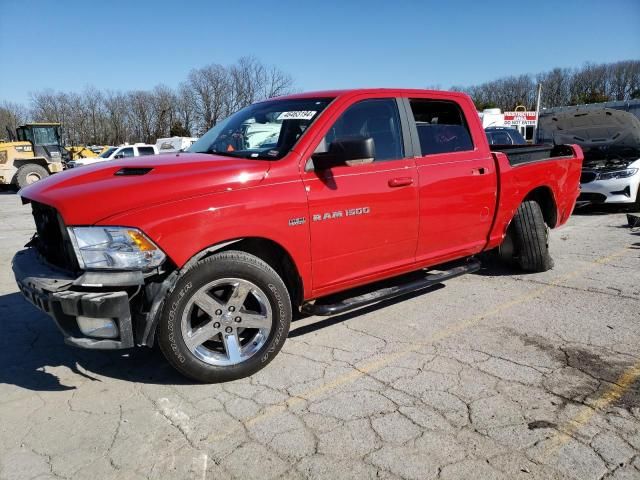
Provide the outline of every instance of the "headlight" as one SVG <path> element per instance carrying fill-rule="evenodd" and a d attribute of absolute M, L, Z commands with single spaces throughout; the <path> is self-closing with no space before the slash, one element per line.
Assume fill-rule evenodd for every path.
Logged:
<path fill-rule="evenodd" d="M 4 151 L 0 151 L 0 164 L 5 164 L 7 161 L 7 151 L 3 150 Z"/>
<path fill-rule="evenodd" d="M 96 227 L 69 227 L 68 229 L 80 267 L 86 269 L 146 270 L 157 267 L 165 260 L 166 256 L 153 242 L 137 229 L 124 227 Z"/>
<path fill-rule="evenodd" d="M 626 178 L 630 177 L 634 175 L 638 172 L 638 168 L 629 168 L 631 169 L 620 170 L 611 172 L 601 173 L 598 175 L 598 179 L 601 180 L 617 179 L 622 178 Z"/>

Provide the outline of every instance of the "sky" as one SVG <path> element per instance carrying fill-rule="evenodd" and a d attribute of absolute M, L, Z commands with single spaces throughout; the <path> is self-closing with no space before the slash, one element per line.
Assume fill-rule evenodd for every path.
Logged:
<path fill-rule="evenodd" d="M 578 67 L 589 61 L 597 63 L 640 58 L 640 0 L 574 1 L 508 1 L 474 0 L 404 1 L 262 0 L 190 1 L 139 0 L 77 1 L 67 0 L 0 0 L 0 100 L 28 104 L 31 92 L 49 89 L 80 92 L 87 86 L 113 90 L 150 89 L 161 83 L 176 88 L 192 69 L 215 63 L 230 65 L 243 56 L 253 56 L 292 75 L 297 91 L 358 87 L 442 87 L 477 84 L 503 76 L 540 72 L 556 67 Z"/>

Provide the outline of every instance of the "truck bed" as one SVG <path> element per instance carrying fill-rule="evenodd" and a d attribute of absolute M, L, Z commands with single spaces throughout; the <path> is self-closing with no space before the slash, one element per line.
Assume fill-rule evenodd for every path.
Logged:
<path fill-rule="evenodd" d="M 540 145 L 490 145 L 491 152 L 502 152 L 507 156 L 509 163 L 513 166 L 559 158 L 562 157 L 573 157 L 573 151 L 569 145 L 560 145 L 542 144 Z"/>

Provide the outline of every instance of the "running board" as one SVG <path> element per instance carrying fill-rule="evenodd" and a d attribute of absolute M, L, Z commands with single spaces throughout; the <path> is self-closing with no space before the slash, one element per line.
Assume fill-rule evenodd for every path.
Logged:
<path fill-rule="evenodd" d="M 478 260 L 472 259 L 463 265 L 457 266 L 441 272 L 426 275 L 424 278 L 407 282 L 403 284 L 379 289 L 374 291 L 345 299 L 336 303 L 319 304 L 317 299 L 314 303 L 304 303 L 301 310 L 304 314 L 323 316 L 328 316 L 342 313 L 410 293 L 422 290 L 450 279 L 469 273 L 477 271 L 481 268 L 481 264 Z"/>

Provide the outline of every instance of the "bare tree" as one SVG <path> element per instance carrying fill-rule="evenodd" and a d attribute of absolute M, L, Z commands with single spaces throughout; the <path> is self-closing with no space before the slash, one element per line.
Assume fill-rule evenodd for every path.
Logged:
<path fill-rule="evenodd" d="M 14 136 L 16 128 L 20 125 L 24 124 L 29 118 L 29 114 L 26 108 L 20 104 L 6 101 L 2 101 L 0 104 L 0 139 L 5 138 L 8 140 Z"/>
<path fill-rule="evenodd" d="M 125 142 L 154 142 L 156 138 L 170 135 L 172 131 L 184 134 L 201 134 L 230 114 L 256 101 L 290 93 L 293 87 L 292 77 L 274 66 L 266 66 L 254 57 L 242 57 L 235 64 L 227 66 L 215 64 L 192 70 L 185 81 L 175 90 L 165 85 L 158 85 L 150 91 L 139 90 L 127 92 L 101 91 L 89 85 L 81 93 L 44 90 L 31 93 L 31 109 L 7 102 L 0 104 L 0 126 L 8 126 L 14 131 L 16 124 L 31 118 L 36 121 L 60 122 L 63 126 L 63 142 L 67 145 L 98 144 L 119 144 Z"/>
<path fill-rule="evenodd" d="M 563 105 L 567 105 L 570 101 L 571 97 L 570 90 L 571 78 L 573 74 L 570 69 L 555 68 L 554 70 L 537 75 L 536 79 L 536 83 L 544 84 L 544 88 L 541 102 L 543 107 L 549 107 Z"/>
<path fill-rule="evenodd" d="M 262 91 L 260 95 L 261 98 L 270 98 L 285 95 L 290 93 L 293 91 L 294 85 L 293 77 L 274 66 L 271 66 L 266 71 L 266 77 Z"/>
<path fill-rule="evenodd" d="M 186 80 L 175 90 L 160 84 L 150 91 L 104 92 L 88 86 L 81 94 L 48 90 L 32 93 L 30 110 L 8 101 L 0 104 L 0 128 L 14 130 L 16 125 L 27 120 L 59 122 L 63 124 L 63 141 L 67 144 L 119 144 L 125 142 L 153 142 L 158 138 L 176 133 L 200 135 L 230 114 L 256 101 L 286 94 L 293 91 L 293 78 L 275 66 L 265 65 L 254 57 L 242 57 L 233 65 L 212 64 L 191 70 Z M 586 64 L 580 69 L 557 68 L 534 75 L 520 75 L 501 78 L 473 86 L 453 86 L 450 90 L 465 91 L 471 95 L 478 109 L 493 107 L 509 110 L 521 105 L 534 108 L 536 84 L 543 83 L 542 105 L 546 107 L 611 100 L 627 100 L 640 97 L 640 60 L 629 60 L 606 64 Z"/>
<path fill-rule="evenodd" d="M 192 133 L 195 114 L 195 98 L 193 92 L 187 83 L 181 83 L 176 96 L 176 112 L 177 120 L 190 135 Z"/>
<path fill-rule="evenodd" d="M 570 83 L 571 103 L 592 103 L 610 100 L 608 93 L 608 78 L 607 65 L 603 64 L 599 65 L 588 63 L 581 69 L 574 73 Z"/>
<path fill-rule="evenodd" d="M 106 135 L 104 135 L 104 97 L 102 93 L 94 87 L 87 87 L 84 91 L 82 101 L 84 109 L 89 117 L 90 129 L 89 143 L 95 144 L 99 144 L 106 141 Z M 84 136 L 84 140 L 88 137 Z"/>
<path fill-rule="evenodd" d="M 627 100 L 640 95 L 640 62 L 628 61 L 623 61 L 608 65 L 609 91 L 606 93 L 615 100 Z"/>
<path fill-rule="evenodd" d="M 168 135 L 176 117 L 177 101 L 176 94 L 168 87 L 164 85 L 157 85 L 152 92 L 153 98 L 153 116 L 155 121 L 153 131 L 154 138 L 160 138 Z"/>
<path fill-rule="evenodd" d="M 71 124 L 71 113 L 74 111 L 72 105 L 74 98 L 65 92 L 56 92 L 52 90 L 47 90 L 31 94 L 31 101 L 32 105 L 31 116 L 35 122 L 58 122 L 65 126 L 68 122 Z M 75 131 L 73 128 L 69 129 L 62 129 L 62 141 L 66 144 L 71 144 L 75 136 Z"/>
<path fill-rule="evenodd" d="M 108 127 L 107 143 L 116 145 L 124 142 L 129 136 L 128 111 L 128 105 L 127 95 L 119 92 L 107 92 L 104 98 L 105 113 Z"/>
<path fill-rule="evenodd" d="M 127 100 L 129 105 L 128 114 L 129 121 L 132 128 L 132 133 L 137 141 L 150 142 L 155 142 L 153 135 L 153 129 L 155 121 L 154 101 L 154 97 L 152 93 L 145 91 L 139 90 L 128 93 Z"/>
<path fill-rule="evenodd" d="M 214 125 L 224 116 L 225 110 L 225 105 L 229 102 L 226 98 L 229 82 L 227 70 L 221 65 L 213 64 L 199 69 L 195 69 L 190 72 L 188 80 L 191 89 L 193 93 L 195 111 L 199 121 L 199 128 L 202 133 Z"/>

